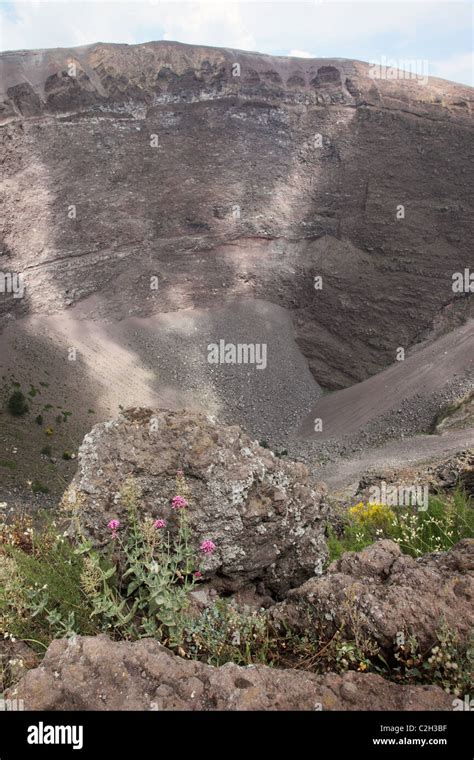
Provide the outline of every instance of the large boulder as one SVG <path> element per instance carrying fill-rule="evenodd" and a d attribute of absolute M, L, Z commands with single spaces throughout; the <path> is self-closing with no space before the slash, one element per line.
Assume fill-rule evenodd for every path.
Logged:
<path fill-rule="evenodd" d="M 347 552 L 339 560 L 331 563 L 325 576 L 312 578 L 300 587 L 290 591 L 285 601 L 272 607 L 268 613 L 272 620 L 302 631 L 308 627 L 309 621 L 325 630 L 329 636 L 342 627 L 349 639 L 362 634 L 378 643 L 383 651 L 390 653 L 398 633 L 415 635 L 423 651 L 434 645 L 437 632 L 444 623 L 457 632 L 460 642 L 467 641 L 474 625 L 474 539 L 464 539 L 454 546 L 450 552 L 427 554 L 418 559 L 401 553 L 399 546 L 391 540 L 379 540 L 359 553 Z"/>
<path fill-rule="evenodd" d="M 85 438 L 79 452 L 77 473 L 64 498 L 64 504 L 74 512 L 70 530 L 82 533 L 99 544 L 111 539 L 107 524 L 112 519 L 119 519 L 124 526 L 128 522 L 123 487 L 132 478 L 139 492 L 139 510 L 141 514 L 173 521 L 172 497 L 176 495 L 176 472 L 182 469 L 189 489 L 189 519 L 196 544 L 209 539 L 215 543 L 217 550 L 206 558 L 206 576 L 225 590 L 235 591 L 251 582 L 257 582 L 260 592 L 282 597 L 288 589 L 299 585 L 312 576 L 327 556 L 324 532 L 326 506 L 323 486 L 316 490 L 308 484 L 308 469 L 302 464 L 281 459 L 249 438 L 239 427 L 218 424 L 212 418 L 195 413 L 135 409 L 124 411 L 118 418 L 95 426 Z"/>
<path fill-rule="evenodd" d="M 95 637 L 81 637 L 53 641 L 40 667 L 29 671 L 16 686 L 7 692 L 7 698 L 23 699 L 26 710 L 199 710 L 203 711 L 220 710 L 451 710 L 453 697 L 434 686 L 401 686 L 387 681 L 377 675 L 353 672 L 319 675 L 297 670 L 282 670 L 261 666 L 241 667 L 231 663 L 217 668 L 195 661 L 186 660 L 174 655 L 155 640 L 143 639 L 136 642 L 113 642 L 103 635 Z"/>

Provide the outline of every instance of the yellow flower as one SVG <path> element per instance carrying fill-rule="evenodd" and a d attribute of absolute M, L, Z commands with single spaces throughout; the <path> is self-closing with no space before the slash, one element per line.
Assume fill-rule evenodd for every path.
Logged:
<path fill-rule="evenodd" d="M 366 663 L 364 662 L 360 662 L 359 665 L 358 671 L 363 671 L 367 670 L 368 667 Z"/>
<path fill-rule="evenodd" d="M 354 520 L 360 524 L 376 526 L 383 526 L 395 518 L 393 511 L 385 505 L 376 503 L 369 503 L 365 504 L 361 501 L 349 509 L 349 513 Z"/>

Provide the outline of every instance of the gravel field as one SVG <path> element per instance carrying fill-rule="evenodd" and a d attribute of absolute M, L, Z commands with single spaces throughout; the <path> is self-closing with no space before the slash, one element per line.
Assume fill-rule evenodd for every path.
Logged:
<path fill-rule="evenodd" d="M 4 411 L 0 431 L 1 460 L 11 463 L 0 483 L 0 498 L 11 502 L 34 477 L 49 485 L 55 495 L 62 492 L 75 471 L 74 461 L 62 461 L 61 450 L 76 451 L 85 433 L 96 423 L 115 415 L 120 406 L 183 407 L 206 412 L 229 424 L 240 424 L 254 438 L 307 463 L 315 479 L 352 477 L 353 472 L 381 462 L 402 462 L 411 457 L 418 461 L 461 448 L 472 438 L 472 429 L 445 432 L 441 435 L 419 435 L 430 431 L 439 413 L 472 390 L 473 321 L 410 354 L 407 359 L 350 388 L 323 395 L 295 341 L 291 315 L 285 309 L 265 301 L 240 299 L 223 303 L 211 309 L 187 309 L 146 318 L 132 317 L 119 321 L 77 319 L 73 309 L 66 314 L 15 321 L 0 337 L 2 376 L 13 375 L 25 389 L 34 377 L 38 396 L 29 400 L 34 414 L 37 398 L 44 408 L 74 409 L 64 425 L 56 426 L 51 442 L 56 453 L 53 465 L 39 454 L 45 442 L 44 428 L 49 419 L 46 411 L 43 429 L 33 424 L 30 416 L 15 423 Z M 255 364 L 208 363 L 208 345 L 220 343 L 266 347 L 261 370 Z M 323 433 L 318 436 L 310 431 L 315 416 L 323 418 Z M 77 362 L 65 361 L 70 346 L 77 350 Z M 37 385 L 46 366 L 48 383 Z M 45 494 L 35 497 L 38 506 L 49 499 Z"/>

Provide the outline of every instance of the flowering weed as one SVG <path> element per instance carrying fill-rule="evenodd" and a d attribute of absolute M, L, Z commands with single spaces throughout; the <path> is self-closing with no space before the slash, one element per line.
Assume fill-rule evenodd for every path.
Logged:
<path fill-rule="evenodd" d="M 330 553 L 330 560 L 338 559 L 345 551 L 359 551 L 378 539 L 389 538 L 398 543 L 402 551 L 415 557 L 434 551 L 449 551 L 461 538 L 472 538 L 474 534 L 474 509 L 471 501 L 463 491 L 458 490 L 451 496 L 430 496 L 427 511 L 417 510 L 416 507 L 390 508 L 385 505 L 360 502 L 348 510 L 348 517 L 341 535 L 337 535 L 333 527 L 328 525 L 328 545 Z"/>

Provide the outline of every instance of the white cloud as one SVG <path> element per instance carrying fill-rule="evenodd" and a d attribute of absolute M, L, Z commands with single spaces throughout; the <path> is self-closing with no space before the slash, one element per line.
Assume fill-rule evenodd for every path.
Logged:
<path fill-rule="evenodd" d="M 164 30 L 163 39 L 180 41 L 185 43 L 227 47 L 250 50 L 255 50 L 257 45 L 255 36 L 248 24 L 245 14 L 245 3 L 236 3 L 222 1 L 220 2 L 175 2 L 160 4 L 160 24 Z"/>
<path fill-rule="evenodd" d="M 0 4 L 1 22 L 1 48 L 11 50 L 20 49 L 76 46 L 101 41 L 132 43 L 136 41 L 137 6 L 130 3 L 115 3 L 105 2 L 89 3 L 60 1 L 54 2 L 15 2 L 15 17 L 6 16 Z M 149 9 L 153 7 L 157 13 L 156 6 L 148 5 Z"/>
<path fill-rule="evenodd" d="M 317 57 L 313 54 L 309 52 L 302 50 L 291 50 L 288 54 L 289 57 L 306 58 L 314 58 Z"/>
<path fill-rule="evenodd" d="M 443 60 L 431 62 L 429 69 L 431 75 L 457 82 L 463 82 L 474 87 L 474 53 L 457 54 Z"/>

